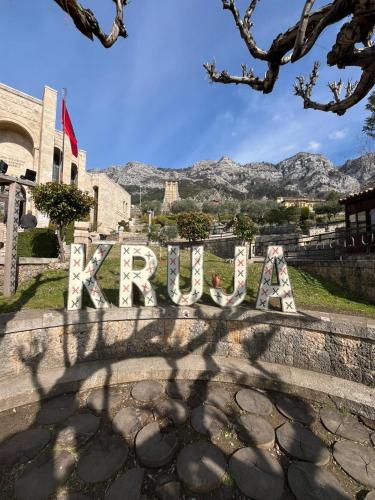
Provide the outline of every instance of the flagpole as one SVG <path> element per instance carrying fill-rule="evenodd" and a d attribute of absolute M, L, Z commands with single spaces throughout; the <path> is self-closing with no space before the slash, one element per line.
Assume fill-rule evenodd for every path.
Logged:
<path fill-rule="evenodd" d="M 62 184 L 63 182 L 64 163 L 65 155 L 65 115 L 66 105 L 67 89 L 63 87 L 62 93 L 62 97 L 64 105 L 65 103 L 64 109 L 62 115 L 63 135 L 62 146 L 62 161 L 60 167 L 59 183 Z"/>

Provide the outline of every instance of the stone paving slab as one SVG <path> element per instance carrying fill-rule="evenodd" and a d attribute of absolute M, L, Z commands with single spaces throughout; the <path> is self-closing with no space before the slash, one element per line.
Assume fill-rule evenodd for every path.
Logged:
<path fill-rule="evenodd" d="M 108 490 L 105 495 L 105 500 L 124 500 L 126 497 L 126 500 L 140 500 L 141 494 L 141 490 L 144 477 L 144 469 L 140 468 L 133 468 L 126 471 L 117 478 L 110 486 Z"/>
<path fill-rule="evenodd" d="M 245 497 L 265 499 L 273 498 L 266 489 L 278 479 L 269 469 L 274 461 L 281 467 L 283 484 L 280 500 L 291 500 L 292 496 L 286 480 L 287 476 L 295 478 L 294 489 L 297 500 L 316 490 L 312 500 L 336 500 L 333 490 L 341 492 L 344 498 L 362 498 L 371 487 L 364 475 L 349 469 L 353 464 L 361 461 L 367 465 L 367 475 L 372 475 L 374 446 L 339 440 L 333 447 L 337 457 L 332 458 L 332 443 L 335 438 L 318 420 L 309 427 L 297 422 L 291 422 L 274 408 L 269 416 L 242 411 L 235 400 L 242 387 L 210 380 L 194 382 L 194 391 L 199 394 L 198 403 L 189 396 L 187 400 L 177 399 L 172 403 L 195 414 L 200 413 L 204 432 L 199 434 L 193 425 L 193 418 L 180 421 L 156 409 L 161 405 L 172 402 L 163 392 L 162 399 L 146 403 L 135 400 L 131 395 L 132 384 L 116 385 L 119 392 L 119 407 L 112 409 L 109 415 L 104 413 L 96 415 L 86 409 L 87 391 L 76 396 L 77 407 L 74 414 L 61 422 L 44 427 L 51 435 L 50 443 L 23 468 L 16 464 L 4 469 L 4 474 L 0 475 L 0 490 L 4 498 L 28 499 L 26 491 L 32 487 L 35 498 L 71 499 L 78 494 L 92 499 L 107 498 L 120 499 L 126 486 L 130 496 L 131 476 L 125 476 L 128 471 L 145 467 L 144 474 L 134 472 L 134 500 L 180 500 L 184 498 L 200 500 L 241 500 Z M 231 398 L 222 410 L 210 404 L 209 394 L 216 389 L 218 394 L 230 394 Z M 200 449 L 200 453 L 186 452 L 189 460 L 182 465 L 180 457 L 191 446 Z M 131 433 L 124 432 L 124 413 L 129 411 Z M 271 401 L 280 399 L 279 393 L 265 391 L 263 395 Z M 345 454 L 349 464 L 340 455 L 340 446 L 346 446 L 355 445 Z M 309 402 L 318 414 L 324 412 L 321 403 Z M 305 400 L 300 400 L 302 404 L 297 405 L 298 412 L 305 407 L 309 416 L 311 411 Z M 296 458 L 305 462 L 292 473 L 291 467 Z M 214 433 L 212 423 L 219 414 L 220 425 Z M 26 408 L 14 414 L 14 418 L 24 419 Z M 237 479 L 232 471 L 233 463 L 237 463 Z M 9 414 L 5 414 L 3 422 L 9 426 Z M 31 415 L 38 415 L 33 407 L 28 407 Z M 274 485 L 272 494 L 279 495 L 278 487 Z M 15 422 L 11 427 L 20 430 L 20 423 Z M 347 420 L 359 422 L 356 415 Z M 147 419 L 137 418 L 145 412 Z M 269 428 L 271 438 L 263 431 Z M 277 443 L 273 442 L 277 428 Z M 267 450 L 255 446 L 269 446 Z M 0 427 L 3 418 L 0 412 Z"/>
<path fill-rule="evenodd" d="M 290 423 L 288 422 L 279 427 L 276 431 L 277 439 L 280 446 L 286 453 L 292 457 L 300 460 L 312 462 L 318 465 L 325 465 L 329 462 L 330 458 L 329 450 L 323 441 L 311 431 L 299 423 L 298 422 Z"/>
<path fill-rule="evenodd" d="M 259 391 L 248 389 L 241 389 L 236 395 L 236 401 L 240 408 L 245 411 L 259 415 L 264 416 L 269 415 L 273 412 L 273 407 L 272 403 L 268 397 Z"/>
<path fill-rule="evenodd" d="M 120 436 L 111 434 L 104 432 L 95 437 L 94 441 L 86 450 L 80 459 L 78 465 L 78 473 L 81 479 L 88 483 L 93 483 L 107 480 L 113 476 L 126 462 L 128 454 L 128 448 L 123 441 Z"/>
<path fill-rule="evenodd" d="M 216 489 L 222 481 L 226 471 L 227 466 L 225 458 L 222 452 L 212 444 L 203 441 L 190 444 L 181 450 L 177 458 L 177 472 L 179 477 L 188 488 L 193 492 L 202 493 L 209 492 Z"/>
<path fill-rule="evenodd" d="M 61 422 L 72 415 L 76 411 L 77 407 L 77 403 L 74 394 L 66 394 L 51 399 L 42 403 L 42 405 L 38 415 L 37 414 L 36 421 L 40 424 L 56 424 Z"/>
<path fill-rule="evenodd" d="M 89 408 L 97 413 L 100 413 L 104 411 L 110 411 L 114 407 L 120 403 L 122 395 L 119 389 L 115 387 L 107 387 L 103 388 L 97 388 L 92 391 L 89 395 L 87 399 L 86 404 Z"/>
<path fill-rule="evenodd" d="M 350 496 L 342 489 L 337 479 L 323 467 L 319 467 L 313 464 L 305 462 L 293 462 L 288 469 L 288 481 L 292 491 L 298 500 L 350 500 Z"/>
<path fill-rule="evenodd" d="M 317 420 L 318 416 L 311 404 L 306 401 L 299 399 L 290 397 L 283 395 L 279 395 L 277 399 L 276 405 L 278 410 L 285 416 L 290 419 L 294 421 L 309 425 L 313 423 Z"/>
<path fill-rule="evenodd" d="M 284 490 L 284 474 L 281 466 L 275 457 L 265 450 L 257 450 L 253 448 L 242 448 L 234 453 L 230 459 L 229 465 L 229 469 L 239 488 L 245 495 L 256 500 L 271 499 L 277 500 L 281 498 Z"/>
<path fill-rule="evenodd" d="M 75 466 L 75 458 L 72 454 L 65 450 L 59 450 L 53 455 L 49 454 L 45 454 L 29 467 L 25 471 L 16 482 L 14 492 L 17 500 L 43 500 L 48 498 L 60 484 L 63 484 Z"/>
<path fill-rule="evenodd" d="M 250 446 L 258 448 L 273 448 L 275 441 L 275 431 L 269 422 L 259 415 L 241 415 L 237 420 L 235 426 L 236 431 L 241 441 Z"/>
<path fill-rule="evenodd" d="M 198 432 L 205 435 L 211 435 L 216 434 L 229 427 L 229 422 L 228 418 L 225 413 L 221 410 L 211 405 L 206 404 L 196 408 L 192 411 L 191 418 L 191 423 L 193 428 Z"/>
<path fill-rule="evenodd" d="M 164 389 L 162 385 L 158 382 L 154 380 L 143 380 L 145 381 L 138 382 L 133 388 L 131 392 L 133 398 L 140 402 L 153 402 L 160 399 L 164 393 Z"/>
<path fill-rule="evenodd" d="M 332 433 L 345 438 L 351 440 L 366 444 L 369 444 L 370 440 L 370 430 L 358 421 L 357 417 L 350 415 L 343 415 L 337 411 L 327 408 L 323 408 L 320 413 L 321 420 L 324 426 Z"/>
<path fill-rule="evenodd" d="M 160 402 L 154 408 L 154 413 L 161 417 L 166 417 L 170 420 L 177 425 L 181 425 L 186 422 L 189 415 L 189 411 L 187 405 L 180 401 L 171 399 L 167 399 Z"/>
<path fill-rule="evenodd" d="M 375 488 L 375 449 L 355 443 L 346 441 L 342 441 L 340 442 L 336 442 L 333 449 L 333 456 L 338 463 L 349 475 L 362 484 L 371 488 Z"/>
<path fill-rule="evenodd" d="M 17 463 L 24 463 L 35 457 L 48 443 L 51 438 L 51 434 L 48 429 L 42 428 L 32 428 L 16 434 L 13 436 L 0 446 L 0 466 L 11 466 Z"/>
<path fill-rule="evenodd" d="M 135 445 L 137 455 L 141 463 L 147 467 L 153 467 L 160 468 L 170 463 L 176 453 L 178 446 L 178 441 L 174 431 L 165 432 L 161 432 L 158 422 L 154 422 L 146 425 L 136 436 Z"/>
<path fill-rule="evenodd" d="M 114 431 L 119 433 L 126 437 L 133 437 L 146 425 L 152 421 L 153 417 L 152 412 L 147 409 L 132 407 L 125 407 L 120 410 L 115 416 L 112 421 L 112 426 Z"/>

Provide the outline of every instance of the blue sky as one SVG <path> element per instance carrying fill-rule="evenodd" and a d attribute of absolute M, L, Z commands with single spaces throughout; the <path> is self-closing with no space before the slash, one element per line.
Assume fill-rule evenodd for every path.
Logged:
<path fill-rule="evenodd" d="M 264 64 L 251 61 L 234 26 L 230 13 L 222 9 L 220 0 L 132 0 L 125 17 L 130 38 L 120 41 L 111 49 L 105 49 L 97 42 L 92 43 L 77 32 L 70 20 L 52 0 L 1 0 L 0 35 L 1 82 L 40 98 L 45 84 L 57 89 L 68 88 L 68 106 L 80 147 L 88 151 L 88 168 L 101 168 L 130 161 L 139 161 L 165 167 L 182 167 L 203 159 L 218 159 L 225 154 L 242 163 L 253 161 L 279 161 L 300 151 L 323 153 L 338 165 L 361 154 L 361 130 L 365 115 L 365 101 L 342 116 L 303 109 L 301 99 L 293 96 L 292 87 L 296 75 L 309 73 L 315 58 L 322 61 L 320 84 L 314 95 L 325 102 L 332 97 L 325 87 L 328 80 L 337 78 L 337 72 L 325 66 L 325 55 L 336 35 L 334 30 L 328 30 L 306 59 L 288 67 L 284 67 L 274 92 L 266 96 L 244 87 L 210 84 L 202 67 L 203 63 L 215 59 L 219 69 L 226 68 L 232 73 L 240 73 L 240 64 L 245 61 L 263 75 Z M 300 0 L 263 0 L 256 15 L 254 32 L 259 45 L 268 48 L 272 38 L 295 22 L 300 16 Z M 111 20 L 112 1 L 82 0 L 108 26 Z M 356 76 L 355 72 L 348 70 L 342 76 Z M 243 8 L 246 2 L 238 0 L 238 5 Z"/>

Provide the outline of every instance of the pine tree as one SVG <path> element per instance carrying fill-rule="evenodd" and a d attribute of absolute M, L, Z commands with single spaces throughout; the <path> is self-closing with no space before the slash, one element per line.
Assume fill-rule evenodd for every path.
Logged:
<path fill-rule="evenodd" d="M 366 118 L 364 127 L 363 128 L 363 132 L 373 139 L 375 139 L 375 92 L 373 92 L 370 96 L 367 104 L 365 108 L 371 112 L 371 115 Z"/>

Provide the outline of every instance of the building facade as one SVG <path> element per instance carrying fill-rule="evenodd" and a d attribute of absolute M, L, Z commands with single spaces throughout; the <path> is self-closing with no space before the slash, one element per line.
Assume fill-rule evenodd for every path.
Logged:
<path fill-rule="evenodd" d="M 56 129 L 57 105 L 57 91 L 47 86 L 44 88 L 43 99 L 37 99 L 0 83 L 0 160 L 4 160 L 8 165 L 7 174 L 18 177 L 24 175 L 26 168 L 36 172 L 36 182 L 40 184 L 53 181 L 58 182 L 61 166 L 63 173 L 63 182 L 76 184 L 79 189 L 86 191 L 97 199 L 97 207 L 92 211 L 91 218 L 94 230 L 96 226 L 99 233 L 108 234 L 118 228 L 118 221 L 130 219 L 131 195 L 119 185 L 115 183 L 105 174 L 86 171 L 86 154 L 85 150 L 79 150 L 78 159 L 72 155 L 69 139 L 65 140 L 63 152 L 63 133 Z M 26 190 L 24 194 L 25 201 L 22 205 L 23 212 L 29 209 L 34 211 L 30 193 Z M 41 214 L 36 213 L 39 227 L 48 226 L 48 219 Z M 3 193 L 3 203 L 6 203 L 6 197 Z"/>
<path fill-rule="evenodd" d="M 286 208 L 295 207 L 302 208 L 307 207 L 313 211 L 315 205 L 325 203 L 325 199 L 313 199 L 305 197 L 278 197 L 276 200 L 278 204 Z"/>
<path fill-rule="evenodd" d="M 352 194 L 345 198 L 339 201 L 345 208 L 345 220 L 348 238 L 347 251 L 350 253 L 358 253 L 363 252 L 366 247 L 368 251 L 375 252 L 375 243 L 374 239 L 375 233 L 375 187 L 373 187 L 358 193 Z"/>

